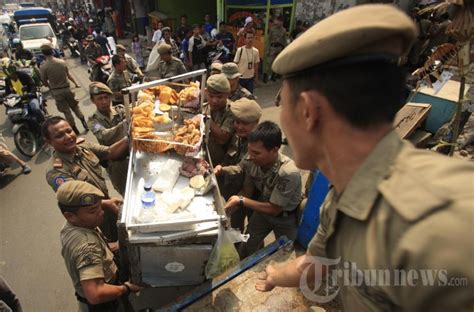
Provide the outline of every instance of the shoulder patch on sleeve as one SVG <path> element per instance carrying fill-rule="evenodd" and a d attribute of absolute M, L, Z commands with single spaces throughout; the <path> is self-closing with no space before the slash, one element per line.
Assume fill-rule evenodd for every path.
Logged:
<path fill-rule="evenodd" d="M 61 184 L 62 185 L 65 181 L 66 183 L 67 178 L 64 176 L 58 176 L 54 178 L 53 183 L 54 188 L 57 190 Z"/>
<path fill-rule="evenodd" d="M 286 192 L 288 185 L 290 182 L 291 181 L 287 178 L 280 178 L 277 183 L 277 190 L 281 192 Z"/>
<path fill-rule="evenodd" d="M 96 123 L 93 127 L 93 129 L 92 129 L 94 132 L 99 131 L 105 128 L 102 124 L 98 123 Z"/>

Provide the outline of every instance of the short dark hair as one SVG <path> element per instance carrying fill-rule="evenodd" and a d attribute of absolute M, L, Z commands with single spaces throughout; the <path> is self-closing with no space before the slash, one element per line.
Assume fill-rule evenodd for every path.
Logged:
<path fill-rule="evenodd" d="M 333 110 L 356 128 L 365 129 L 372 126 L 384 123 L 392 123 L 396 113 L 401 108 L 406 98 L 405 71 L 396 64 L 377 61 L 316 69 L 300 75 L 286 79 L 294 100 L 304 91 L 315 90 L 326 96 Z"/>
<path fill-rule="evenodd" d="M 195 28 L 200 28 L 201 27 L 200 24 L 193 24 L 192 27 L 193 31 Z"/>
<path fill-rule="evenodd" d="M 41 131 L 44 138 L 49 139 L 50 139 L 49 127 L 57 124 L 62 121 L 66 121 L 63 117 L 59 116 L 54 116 L 47 118 L 43 123 L 41 127 Z"/>
<path fill-rule="evenodd" d="M 219 23 L 219 26 L 227 25 L 227 23 L 223 21 Z"/>
<path fill-rule="evenodd" d="M 80 206 L 67 206 L 59 202 L 58 201 L 58 206 L 61 212 L 62 213 L 69 212 L 75 214 L 77 214 L 78 210 L 82 207 Z"/>
<path fill-rule="evenodd" d="M 246 33 L 245 31 L 244 38 L 247 38 L 247 35 L 251 34 L 253 37 L 255 35 L 254 32 L 250 31 L 247 31 Z"/>
<path fill-rule="evenodd" d="M 268 151 L 274 148 L 280 148 L 282 141 L 282 133 L 280 127 L 275 123 L 271 121 L 265 121 L 259 124 L 258 124 L 256 128 L 249 134 L 248 139 L 249 143 L 257 142 L 261 142 Z"/>
<path fill-rule="evenodd" d="M 113 54 L 112 60 L 112 64 L 114 67 L 119 64 L 121 63 L 122 59 L 122 57 L 120 55 L 116 54 L 114 56 Z"/>
<path fill-rule="evenodd" d="M 41 49 L 42 54 L 45 56 L 52 56 L 53 54 L 53 49 L 48 47 L 49 48 L 45 48 Z"/>
<path fill-rule="evenodd" d="M 181 18 L 186 18 L 187 20 L 187 16 L 188 15 L 184 14 L 179 17 Z"/>

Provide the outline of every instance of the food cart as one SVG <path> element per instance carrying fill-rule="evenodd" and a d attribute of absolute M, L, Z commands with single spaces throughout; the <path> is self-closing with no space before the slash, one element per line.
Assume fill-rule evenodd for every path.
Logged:
<path fill-rule="evenodd" d="M 118 226 L 122 257 L 129 266 L 131 282 L 157 287 L 197 285 L 205 281 L 204 269 L 217 237 L 219 226 L 226 222 L 221 195 L 212 171 L 212 162 L 209 158 L 207 149 L 208 121 L 206 114 L 202 114 L 204 87 L 206 79 L 206 70 L 199 70 L 174 77 L 132 86 L 122 90 L 127 116 L 130 126 L 132 144 L 124 203 Z M 156 201 L 152 209 L 144 208 L 142 200 L 145 184 L 152 185 Z M 178 135 L 184 131 L 187 137 L 193 135 L 191 143 Z M 192 98 L 193 107 L 186 107 L 186 96 Z M 179 93 L 167 88 L 171 85 L 183 89 Z M 200 77 L 200 84 L 186 81 Z M 192 168 L 190 173 L 183 170 L 190 164 Z M 200 183 L 189 183 L 197 176 Z M 208 165 L 199 167 L 207 161 Z"/>

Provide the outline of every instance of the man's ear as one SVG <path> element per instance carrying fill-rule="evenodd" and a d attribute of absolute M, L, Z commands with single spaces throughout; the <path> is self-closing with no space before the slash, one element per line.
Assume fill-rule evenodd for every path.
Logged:
<path fill-rule="evenodd" d="M 319 124 L 321 117 L 321 106 L 324 101 L 328 100 L 318 92 L 313 90 L 301 92 L 298 98 L 297 108 L 300 115 L 301 120 L 304 124 L 305 129 L 308 131 L 312 131 Z"/>
<path fill-rule="evenodd" d="M 63 215 L 68 222 L 73 224 L 76 219 L 76 214 L 75 214 L 71 212 L 67 212 L 67 211 L 63 213 Z"/>

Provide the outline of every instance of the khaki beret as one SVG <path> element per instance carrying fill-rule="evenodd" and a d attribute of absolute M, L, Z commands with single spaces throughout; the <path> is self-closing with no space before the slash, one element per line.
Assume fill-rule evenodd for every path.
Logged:
<path fill-rule="evenodd" d="M 56 193 L 58 202 L 63 205 L 68 206 L 90 206 L 95 204 L 105 197 L 103 193 L 99 189 L 92 185 L 88 183 L 83 181 L 74 180 L 72 181 L 68 181 L 60 185 Z"/>
<path fill-rule="evenodd" d="M 237 64 L 232 62 L 229 62 L 222 65 L 222 74 L 224 74 L 227 78 L 228 79 L 233 79 L 242 76 L 240 72 Z"/>
<path fill-rule="evenodd" d="M 212 92 L 223 93 L 228 93 L 231 91 L 230 84 L 227 78 L 222 74 L 211 75 L 207 80 L 207 88 L 211 90 L 211 94 Z"/>
<path fill-rule="evenodd" d="M 159 54 L 165 54 L 170 53 L 172 49 L 171 45 L 164 43 L 163 43 L 158 46 L 158 50 L 157 48 Z"/>
<path fill-rule="evenodd" d="M 126 50 L 125 46 L 121 44 L 117 44 L 116 47 L 117 50 L 121 50 L 126 51 Z"/>
<path fill-rule="evenodd" d="M 88 37 L 87 35 L 85 39 L 88 41 L 93 41 L 95 39 L 93 35 L 88 35 Z"/>
<path fill-rule="evenodd" d="M 256 101 L 245 98 L 242 98 L 232 103 L 230 107 L 231 111 L 237 119 L 241 120 L 245 122 L 258 122 L 262 115 L 262 110 L 260 106 Z"/>
<path fill-rule="evenodd" d="M 215 62 L 211 64 L 211 71 L 217 71 L 221 72 L 222 70 L 223 64 L 219 62 Z"/>
<path fill-rule="evenodd" d="M 108 86 L 103 83 L 99 82 L 92 82 L 89 86 L 89 92 L 91 96 L 100 94 L 104 93 L 113 94 L 111 90 Z"/>
<path fill-rule="evenodd" d="M 272 66 L 272 70 L 279 74 L 290 76 L 306 69 L 317 66 L 356 63 L 372 60 L 397 61 L 400 56 L 406 55 L 417 36 L 417 28 L 413 21 L 403 12 L 392 5 L 380 4 L 368 4 L 356 6 L 339 12 L 319 22 L 310 28 L 283 50 L 277 57 Z"/>

